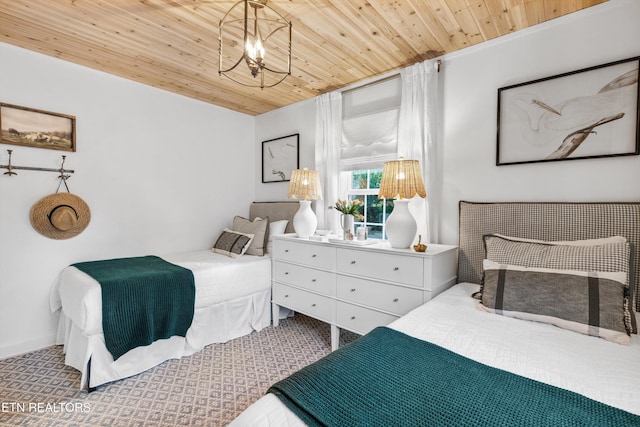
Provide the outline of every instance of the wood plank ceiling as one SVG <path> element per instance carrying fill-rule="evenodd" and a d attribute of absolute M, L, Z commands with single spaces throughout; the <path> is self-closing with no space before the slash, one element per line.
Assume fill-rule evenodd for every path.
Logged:
<path fill-rule="evenodd" d="M 292 52 L 292 75 L 273 88 L 246 88 L 218 74 L 218 23 L 237 0 L 0 0 L 0 41 L 38 52 L 244 113 L 256 115 L 397 70 L 407 66 L 495 38 L 601 3 L 607 0 L 269 0 L 269 5 L 293 22 Z"/>

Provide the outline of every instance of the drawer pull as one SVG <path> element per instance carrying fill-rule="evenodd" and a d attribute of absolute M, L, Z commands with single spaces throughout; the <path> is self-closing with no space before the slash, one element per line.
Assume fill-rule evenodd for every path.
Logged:
<path fill-rule="evenodd" d="M 395 266 L 397 267 L 393 267 L 395 268 L 392 270 L 397 271 L 399 270 L 399 267 Z"/>
<path fill-rule="evenodd" d="M 315 307 L 316 307 L 316 303 L 315 303 L 310 306 Z"/>
<path fill-rule="evenodd" d="M 287 275 L 289 274 L 289 273 L 288 271 L 283 274 Z"/>
<path fill-rule="evenodd" d="M 290 296 L 287 294 L 283 296 L 286 298 L 287 298 Z"/>
<path fill-rule="evenodd" d="M 311 282 L 314 283 L 318 280 L 315 279 L 312 279 Z"/>
<path fill-rule="evenodd" d="M 354 264 L 356 264 L 356 262 L 357 261 L 353 260 L 349 263 Z"/>
<path fill-rule="evenodd" d="M 394 303 L 400 301 L 398 300 L 400 299 L 397 298 L 393 299 L 393 301 Z"/>
<path fill-rule="evenodd" d="M 287 253 L 290 251 L 287 249 L 286 248 L 284 252 Z"/>
<path fill-rule="evenodd" d="M 317 257 L 317 255 L 315 254 L 313 254 L 312 257 L 313 258 Z"/>
<path fill-rule="evenodd" d="M 356 318 L 357 317 L 353 316 L 352 315 L 351 320 L 355 320 Z"/>
<path fill-rule="evenodd" d="M 354 292 L 357 290 L 354 288 L 353 288 L 349 291 Z"/>

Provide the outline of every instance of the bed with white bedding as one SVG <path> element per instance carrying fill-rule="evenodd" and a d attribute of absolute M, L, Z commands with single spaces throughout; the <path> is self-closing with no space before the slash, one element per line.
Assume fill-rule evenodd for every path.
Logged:
<path fill-rule="evenodd" d="M 133 348 L 121 356 L 114 358 L 107 348 L 103 331 L 101 285 L 86 273 L 73 266 L 69 266 L 62 271 L 51 293 L 51 310 L 60 313 L 57 342 L 64 345 L 66 364 L 82 372 L 80 388 L 87 386 L 91 389 L 103 384 L 140 373 L 167 360 L 193 354 L 211 343 L 222 342 L 262 329 L 271 324 L 271 257 L 267 254 L 263 256 L 245 255 L 235 258 L 207 250 L 161 256 L 163 260 L 192 271 L 195 285 L 195 304 L 191 325 L 184 336 L 173 336 L 155 341 L 149 345 Z M 298 203 L 280 202 L 253 203 L 250 210 L 251 220 L 257 217 L 268 218 L 273 221 L 289 220 L 298 208 Z"/>
<path fill-rule="evenodd" d="M 586 402 L 612 409 L 625 420 L 625 425 L 640 425 L 640 402 L 640 340 L 637 334 L 631 334 L 626 345 L 588 334 L 598 335 L 598 330 L 580 333 L 540 321 L 533 321 L 490 313 L 478 309 L 479 301 L 469 296 L 479 290 L 485 253 L 483 236 L 492 233 L 549 241 L 571 241 L 622 236 L 633 246 L 640 244 L 640 203 L 477 203 L 460 202 L 460 245 L 459 276 L 462 282 L 389 325 L 390 329 L 450 351 L 484 367 L 527 379 L 535 385 L 556 387 L 570 395 L 574 393 Z M 316 422 L 303 422 L 301 418 L 309 419 L 304 405 L 293 407 L 298 416 L 273 393 L 268 393 L 239 415 L 230 426 L 303 426 Z M 477 418 L 461 418 L 462 406 L 449 413 L 433 410 L 419 425 L 496 425 L 482 416 L 492 409 L 502 407 L 499 400 L 492 400 L 491 409 L 481 404 L 477 407 Z M 402 384 L 389 390 L 386 398 L 377 397 L 374 404 L 358 393 L 351 400 L 368 405 L 368 411 L 390 414 L 392 421 L 387 425 L 402 425 L 403 414 L 397 408 L 398 396 L 411 396 L 416 390 L 403 390 Z M 334 401 L 323 387 L 326 382 L 310 383 L 315 371 L 325 378 L 327 363 L 320 363 L 303 374 L 295 374 L 283 382 L 291 381 L 297 375 L 305 380 L 293 384 L 313 384 L 304 392 L 325 407 L 340 411 L 343 401 Z M 530 404 L 512 409 L 510 415 L 533 425 L 550 425 L 547 418 L 528 418 L 527 412 L 538 403 L 531 400 Z M 321 425 L 360 425 L 350 419 L 351 415 L 323 419 L 340 419 L 339 423 L 322 421 Z M 629 290 L 638 292 L 637 271 L 628 270 Z M 338 372 L 350 381 L 363 380 L 354 372 L 363 370 L 350 368 Z M 415 374 L 413 368 L 408 364 L 398 367 L 397 374 L 405 379 Z M 445 375 L 443 388 L 460 388 L 464 396 L 466 383 L 449 383 Z M 493 399 L 502 392 L 509 396 L 510 391 L 488 388 L 485 393 Z M 350 346 L 329 355 L 335 359 L 345 358 Z M 630 264 L 638 265 L 638 251 L 630 255 Z M 429 405 L 447 407 L 446 402 L 434 402 L 429 399 Z M 572 300 L 566 302 L 568 312 L 577 303 Z M 583 422 L 593 423 L 587 411 Z M 370 372 L 372 382 L 380 373 Z M 632 291 L 629 301 L 638 302 Z"/>

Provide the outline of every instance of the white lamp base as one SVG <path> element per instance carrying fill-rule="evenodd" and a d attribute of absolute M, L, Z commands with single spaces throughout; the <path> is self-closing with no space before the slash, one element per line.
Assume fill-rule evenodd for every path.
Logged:
<path fill-rule="evenodd" d="M 401 200 L 394 200 L 394 208 L 387 220 L 385 225 L 387 238 L 392 248 L 409 248 L 415 237 L 417 230 L 416 222 L 413 216 L 410 212 L 408 208 L 409 199 L 403 199 Z"/>
<path fill-rule="evenodd" d="M 298 237 L 303 238 L 307 238 L 312 235 L 313 235 L 317 227 L 317 219 L 315 214 L 311 208 L 311 200 L 299 200 L 300 207 L 293 219 L 293 227 Z"/>

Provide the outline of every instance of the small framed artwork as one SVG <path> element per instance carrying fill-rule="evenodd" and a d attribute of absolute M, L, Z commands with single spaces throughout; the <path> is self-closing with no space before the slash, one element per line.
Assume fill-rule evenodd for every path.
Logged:
<path fill-rule="evenodd" d="M 639 104 L 640 94 L 638 83 L 640 56 L 502 88 L 498 89 L 498 131 L 496 165 L 502 165 L 620 156 L 640 154 Z"/>
<path fill-rule="evenodd" d="M 269 140 L 262 142 L 262 182 L 265 183 L 290 181 L 291 174 L 292 170 L 299 168 L 299 134 L 293 134 L 287 136 Z"/>
<path fill-rule="evenodd" d="M 19 145 L 40 148 L 69 151 L 76 152 L 75 130 L 76 118 L 72 116 L 8 104 L 0 103 L 0 128 L 1 132 L 0 143 Z"/>

